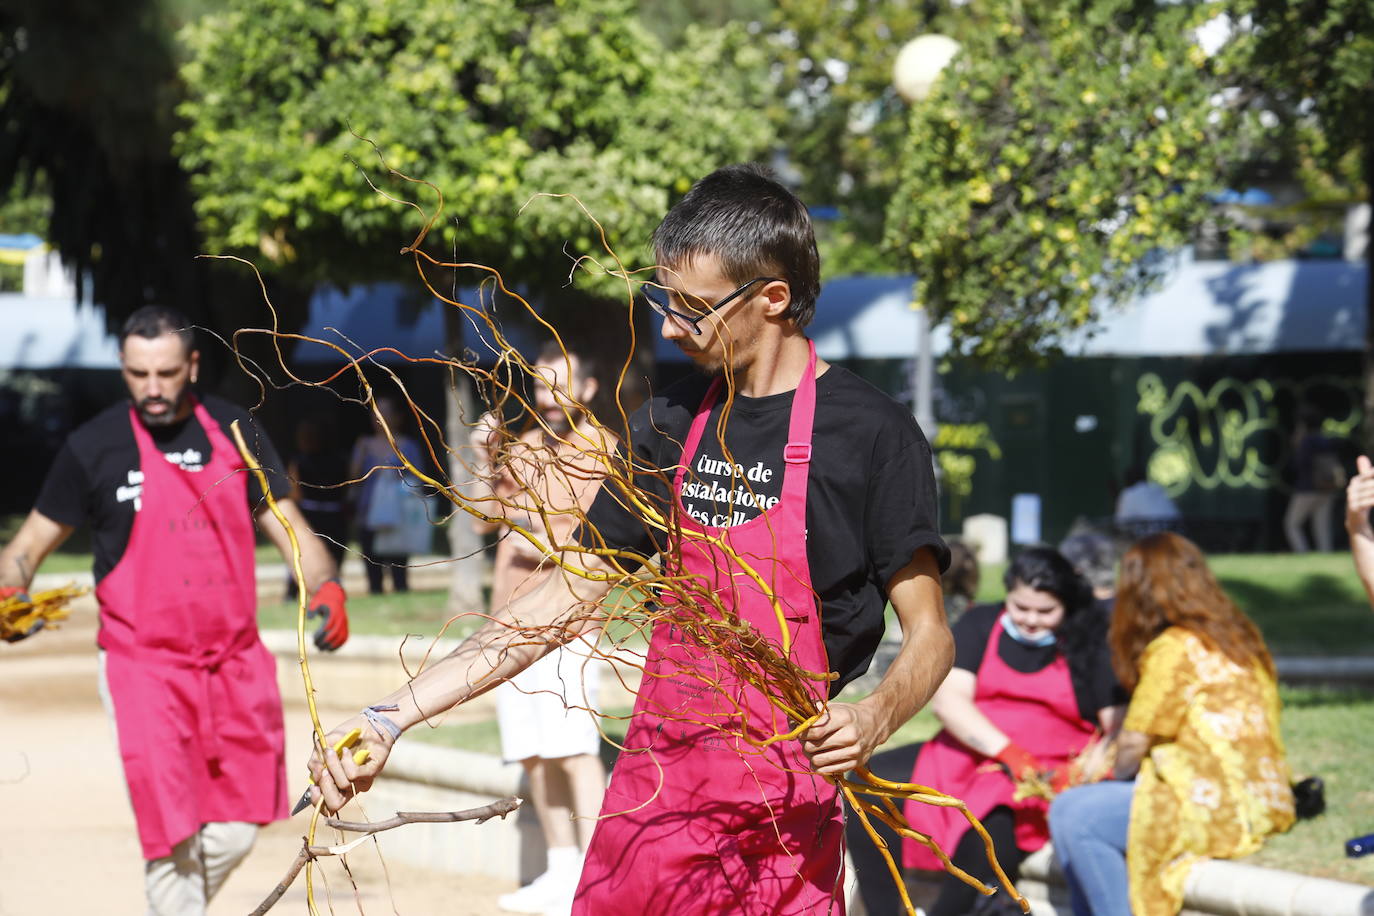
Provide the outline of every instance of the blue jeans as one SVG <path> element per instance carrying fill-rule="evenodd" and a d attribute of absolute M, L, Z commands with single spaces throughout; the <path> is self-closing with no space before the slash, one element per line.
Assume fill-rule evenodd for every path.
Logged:
<path fill-rule="evenodd" d="M 1131 916 L 1125 855 L 1134 782 L 1111 781 L 1081 786 L 1068 790 L 1055 799 L 1050 809 L 1049 820 L 1054 850 L 1067 876 L 1074 916 Z"/>

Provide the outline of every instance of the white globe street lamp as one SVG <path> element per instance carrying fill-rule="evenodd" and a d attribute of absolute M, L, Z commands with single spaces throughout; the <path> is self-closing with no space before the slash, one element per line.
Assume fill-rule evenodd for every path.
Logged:
<path fill-rule="evenodd" d="M 953 39 L 939 34 L 928 34 L 917 37 L 905 44 L 898 54 L 893 66 L 893 84 L 899 95 L 909 103 L 923 100 L 928 96 L 940 74 L 960 49 L 959 43 Z"/>

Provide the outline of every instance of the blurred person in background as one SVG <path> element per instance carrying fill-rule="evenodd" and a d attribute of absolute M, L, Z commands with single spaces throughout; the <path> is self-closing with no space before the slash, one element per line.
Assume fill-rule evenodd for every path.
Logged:
<path fill-rule="evenodd" d="M 389 568 L 394 592 L 408 592 L 408 554 L 404 552 L 386 552 L 378 544 L 379 534 L 402 526 L 405 522 L 404 500 L 417 498 L 407 485 L 398 452 L 416 466 L 420 466 L 422 457 L 418 441 L 405 433 L 407 417 L 396 400 L 388 396 L 378 396 L 375 404 L 395 442 L 394 449 L 377 417 L 373 416 L 372 431 L 360 437 L 353 446 L 349 472 L 357 490 L 354 510 L 360 548 L 365 564 L 370 595 L 384 594 L 385 573 Z"/>
<path fill-rule="evenodd" d="M 1076 572 L 1091 585 L 1095 603 L 1100 610 L 1110 614 L 1115 600 L 1118 557 L 1116 543 L 1106 535 L 1095 532 L 1085 532 L 1068 536 L 1059 546 L 1060 553 L 1073 565 Z"/>
<path fill-rule="evenodd" d="M 1018 790 L 1037 783 L 1052 793 L 1071 783 L 1075 768 L 1095 769 L 1080 757 L 1099 755 L 1104 744 L 1094 738 L 1115 735 L 1126 700 L 1112 671 L 1106 640 L 1107 619 L 1094 608 L 1091 588 L 1060 553 L 1046 546 L 1024 549 L 1010 563 L 1003 579 L 1008 592 L 1004 604 L 978 606 L 967 611 L 953 628 L 956 648 L 954 667 L 930 703 L 944 729 L 920 749 L 909 782 L 932 786 L 963 800 L 992 836 L 1000 863 L 1013 876 L 1024 854 L 1040 849 L 1048 838 L 1046 791 L 1018 799 Z M 932 837 L 960 868 L 986 882 L 995 880 L 981 840 L 958 810 L 908 804 L 907 815 L 912 824 Z M 930 916 L 954 916 L 970 912 L 979 898 L 978 892 L 950 874 L 942 876 L 940 896 L 929 911 Z M 905 839 L 902 856 L 906 867 L 938 871 L 941 862 L 926 847 Z"/>
<path fill-rule="evenodd" d="M 346 488 L 343 483 L 348 480 L 349 462 L 347 452 L 338 445 L 334 424 L 322 416 L 306 416 L 297 425 L 293 453 L 287 462 L 287 473 L 291 486 L 291 497 L 320 539 L 337 567 L 341 569 L 348 537 Z M 292 601 L 297 595 L 293 569 L 287 564 L 287 598 Z"/>
<path fill-rule="evenodd" d="M 1288 830 L 1296 815 L 1279 725 L 1280 707 L 1273 660 L 1258 630 L 1221 589 L 1198 547 L 1179 535 L 1165 532 L 1148 536 L 1129 549 L 1122 559 L 1118 597 L 1109 635 L 1114 666 L 1132 697 L 1120 735 L 1113 771 L 1115 780 L 1071 789 L 1055 799 L 1050 816 L 1054 848 L 1067 876 L 1075 916 L 1172 916 L 1181 910 L 1185 881 L 1193 863 L 1204 857 L 1233 858 L 1257 852 L 1267 835 Z"/>
<path fill-rule="evenodd" d="M 1329 552 L 1333 549 L 1332 509 L 1338 493 L 1347 486 L 1347 474 L 1335 440 L 1322 434 L 1323 419 L 1319 409 L 1307 404 L 1299 412 L 1298 423 L 1293 436 L 1293 491 L 1284 515 L 1283 527 L 1291 550 L 1296 553 L 1310 552 L 1312 547 L 1305 531 L 1310 525 L 1318 551 Z"/>
<path fill-rule="evenodd" d="M 1125 470 L 1124 487 L 1118 496 L 1114 517 L 1116 524 L 1130 529 L 1143 527 L 1157 529 L 1170 527 L 1180 519 L 1180 512 L 1164 488 L 1159 484 L 1148 479 L 1145 468 L 1138 463 Z"/>
<path fill-rule="evenodd" d="M 1351 549 L 1356 569 L 1370 600 L 1374 604 L 1374 529 L 1371 525 L 1370 513 L 1374 508 L 1374 465 L 1367 456 L 1360 456 L 1357 460 L 1357 472 L 1347 485 L 1345 526 L 1350 539 Z"/>
<path fill-rule="evenodd" d="M 950 564 L 941 577 L 945 608 L 949 620 L 952 625 L 974 603 L 980 580 L 980 570 L 976 554 L 968 544 L 959 538 L 949 538 L 946 542 L 950 551 Z"/>
<path fill-rule="evenodd" d="M 28 517 L 0 557 L 0 598 L 27 590 L 42 560 L 84 523 L 90 526 L 99 616 L 99 688 L 115 732 L 143 853 L 148 912 L 154 916 L 197 916 L 249 852 L 259 826 L 287 817 L 283 714 L 274 659 L 258 637 L 254 521 L 288 561 L 293 553 L 287 532 L 265 505 L 256 475 L 248 474 L 229 430 L 235 420 L 265 470 L 279 508 L 299 537 L 305 584 L 313 593 L 308 615 L 323 618 L 314 640 L 318 649 L 337 650 L 349 636 L 345 600 L 334 562 L 287 495 L 287 481 L 277 452 L 246 410 L 221 399 L 194 393 L 200 362 L 189 320 L 177 311 L 150 305 L 128 317 L 120 338 L 121 368 L 129 396 L 72 432 L 59 453 Z"/>
<path fill-rule="evenodd" d="M 495 689 L 503 759 L 522 764 L 547 851 L 546 870 L 529 884 L 499 898 L 498 905 L 509 912 L 538 913 L 571 903 L 605 792 L 606 771 L 599 755 L 601 734 L 593 713 L 597 708 L 600 668 L 580 647 L 582 641 L 558 647 Z M 616 441 L 599 430 L 584 408 L 594 400 L 599 387 L 595 364 L 580 351 L 566 353 L 553 342 L 543 348 L 535 365 L 534 407 L 540 420 L 514 438 L 498 431 L 499 418 L 487 415 L 472 431 L 480 463 L 478 471 L 492 498 L 474 502 L 486 515 L 520 524 L 549 546 L 566 544 L 598 491 L 602 472 L 597 456 L 613 453 Z M 493 613 L 532 590 L 553 566 L 525 537 L 496 522 L 474 522 L 478 533 L 505 532 L 496 545 L 490 603 Z M 539 503 L 548 511 L 548 530 L 538 515 L 524 510 Z M 582 638 L 594 642 L 595 633 Z"/>

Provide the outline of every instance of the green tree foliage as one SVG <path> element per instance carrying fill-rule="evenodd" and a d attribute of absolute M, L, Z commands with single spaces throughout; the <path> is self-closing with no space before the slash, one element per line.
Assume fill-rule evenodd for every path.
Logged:
<path fill-rule="evenodd" d="M 1347 167 L 1347 157 L 1353 154 L 1367 161 L 1374 153 L 1374 0 L 1233 0 L 1228 6 L 1231 19 L 1241 24 L 1228 54 L 1237 80 L 1262 91 L 1264 105 L 1287 113 L 1286 126 L 1319 128 L 1322 137 L 1317 151 L 1329 169 L 1338 173 Z"/>
<path fill-rule="evenodd" d="M 201 226 L 213 250 L 238 253 L 311 279 L 343 282 L 389 276 L 406 267 L 395 255 L 422 228 L 422 215 L 371 190 L 362 169 L 386 192 L 433 210 L 437 198 L 425 188 L 387 178 L 365 137 L 392 168 L 434 184 L 445 196 L 444 218 L 431 234 L 431 254 L 490 264 L 527 289 L 557 289 L 567 284 L 572 254 L 599 254 L 595 229 L 568 200 L 530 199 L 540 192 L 573 193 L 605 227 L 612 244 L 628 259 L 644 264 L 644 241 L 674 196 L 715 166 L 756 156 L 773 138 L 765 119 L 751 114 L 766 93 L 763 53 L 741 28 L 688 29 L 678 46 L 666 48 L 642 25 L 628 0 L 470 0 L 458 4 L 422 0 L 232 0 L 221 13 L 204 17 L 182 33 L 192 58 L 184 70 L 189 96 L 179 109 L 187 124 L 176 143 L 192 181 Z"/>
<path fill-rule="evenodd" d="M 772 0 L 639 0 L 636 5 L 642 23 L 667 46 L 675 46 L 692 26 L 705 26 L 718 27 L 733 23 L 746 24 L 755 34 L 770 15 L 775 4 Z"/>
<path fill-rule="evenodd" d="M 171 152 L 172 108 L 179 92 L 173 57 L 173 16 L 156 0 L 3 0 L 0 4 L 0 191 L 25 197 L 34 189 L 50 199 L 43 225 L 36 227 L 90 283 L 84 294 L 105 306 L 110 325 L 118 325 L 129 312 L 150 301 L 180 304 L 198 320 L 205 318 L 198 271 L 191 265 L 196 249 L 194 222 L 184 178 Z"/>
<path fill-rule="evenodd" d="M 1195 43 L 1192 29 L 1209 14 L 1200 6 L 1100 0 L 983 4 L 959 35 L 964 46 L 927 100 L 913 107 L 902 155 L 902 178 L 888 214 L 888 237 L 919 277 L 919 298 L 950 327 L 957 352 L 993 366 L 1007 367 L 1055 350 L 1070 335 L 1095 323 L 1104 304 L 1119 303 L 1139 293 L 1155 278 L 1158 253 L 1185 244 L 1234 148 L 1234 139 L 1218 128 L 1212 62 Z"/>
<path fill-rule="evenodd" d="M 1250 110 L 1273 114 L 1272 129 L 1259 134 L 1264 139 L 1295 150 L 1305 183 L 1320 198 L 1370 201 L 1374 194 L 1374 0 L 1233 0 L 1227 6 L 1232 21 L 1237 24 L 1236 37 L 1226 53 L 1235 81 L 1244 85 L 1251 98 Z M 1367 245 L 1365 380 L 1365 417 L 1374 417 L 1374 245 Z M 1365 448 L 1374 450 L 1374 423 L 1364 423 Z"/>
<path fill-rule="evenodd" d="M 836 220 L 817 225 L 826 274 L 897 271 L 904 266 L 882 247 L 887 205 L 898 185 L 901 162 L 906 155 L 907 106 L 893 88 L 893 63 L 905 42 L 930 31 L 957 31 L 958 17 L 941 3 L 913 3 L 908 0 L 856 0 L 842 4 L 819 3 L 814 0 L 778 0 L 767 38 L 779 64 L 779 97 L 771 109 L 790 161 L 800 173 L 802 197 L 813 204 L 832 205 L 839 211 Z"/>

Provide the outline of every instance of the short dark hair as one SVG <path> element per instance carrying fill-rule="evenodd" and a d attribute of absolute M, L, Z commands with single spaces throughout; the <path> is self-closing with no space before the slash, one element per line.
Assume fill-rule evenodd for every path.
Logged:
<path fill-rule="evenodd" d="M 139 308 L 126 319 L 119 338 L 119 344 L 121 351 L 128 337 L 135 335 L 149 339 L 155 339 L 165 334 L 172 333 L 180 338 L 188 355 L 195 350 L 195 335 L 189 318 L 177 310 L 162 306 L 150 305 Z"/>
<path fill-rule="evenodd" d="M 537 358 L 538 362 L 554 363 L 571 356 L 575 362 L 575 381 L 584 382 L 597 376 L 599 367 L 596 359 L 586 351 L 590 348 L 577 344 L 566 337 L 561 341 L 554 339 L 548 340 L 540 348 Z"/>
<path fill-rule="evenodd" d="M 788 282 L 792 300 L 786 317 L 802 328 L 813 320 L 819 288 L 819 258 L 811 218 L 804 204 L 762 167 L 754 165 L 730 165 L 717 170 L 697 181 L 680 201 L 670 209 L 652 236 L 656 259 L 666 267 L 676 267 L 701 256 L 712 255 L 718 258 L 726 278 L 739 285 L 761 276 L 778 276 Z"/>
<path fill-rule="evenodd" d="M 1060 552 L 1051 547 L 1033 546 L 1019 552 L 1008 565 L 1004 574 L 1004 584 L 1008 592 L 1018 585 L 1053 594 L 1063 605 L 1067 616 L 1072 616 L 1093 603 L 1093 598 L 1090 585 Z"/>
<path fill-rule="evenodd" d="M 1048 547 L 1029 547 L 1017 554 L 1009 564 L 1004 575 L 1004 584 L 1009 591 L 1019 584 L 1054 595 L 1064 606 L 1064 619 L 1055 631 L 1057 647 L 1068 663 L 1071 681 L 1077 689 L 1094 682 L 1098 664 L 1105 646 L 1109 619 L 1107 615 L 1095 610 L 1091 586 L 1058 550 Z"/>

